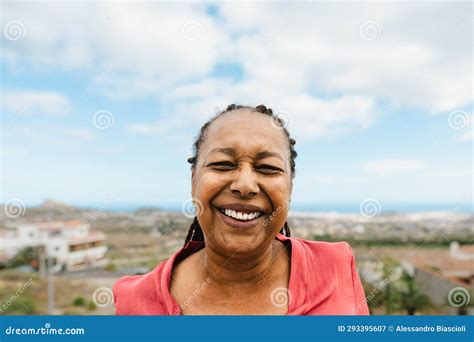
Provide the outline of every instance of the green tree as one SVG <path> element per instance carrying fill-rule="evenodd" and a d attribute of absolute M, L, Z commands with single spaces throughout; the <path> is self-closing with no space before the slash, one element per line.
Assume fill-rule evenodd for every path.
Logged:
<path fill-rule="evenodd" d="M 433 306 L 430 299 L 427 295 L 421 293 L 415 281 L 415 278 L 409 274 L 406 270 L 404 270 L 400 280 L 404 288 L 400 291 L 401 305 L 401 309 L 405 309 L 408 315 L 414 315 L 418 311 L 429 308 Z"/>
<path fill-rule="evenodd" d="M 38 257 L 37 249 L 33 247 L 26 247 L 21 250 L 4 264 L 6 268 L 10 268 L 17 267 L 23 265 L 31 265 L 35 260 L 37 263 Z"/>
<path fill-rule="evenodd" d="M 384 279 L 388 279 L 380 297 L 383 303 L 384 308 L 387 315 L 393 314 L 399 311 L 401 300 L 400 293 L 393 277 L 394 272 L 396 272 L 399 266 L 398 262 L 390 258 L 385 258 L 383 268 L 383 273 Z"/>

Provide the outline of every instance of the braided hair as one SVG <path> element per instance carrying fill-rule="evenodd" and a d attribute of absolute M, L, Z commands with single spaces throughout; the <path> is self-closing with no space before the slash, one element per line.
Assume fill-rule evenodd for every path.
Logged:
<path fill-rule="evenodd" d="M 191 170 L 195 169 L 201 146 L 203 144 L 206 132 L 210 125 L 219 117 L 224 114 L 235 110 L 244 109 L 270 116 L 280 126 L 288 141 L 290 152 L 290 164 L 291 178 L 293 179 L 295 175 L 295 158 L 297 157 L 297 153 L 293 147 L 296 143 L 295 139 L 291 138 L 283 120 L 273 113 L 272 109 L 268 108 L 264 105 L 259 105 L 255 107 L 231 104 L 225 110 L 220 112 L 210 119 L 202 126 L 194 144 L 194 156 L 187 159 L 187 160 L 191 165 Z M 185 240 L 185 245 L 190 241 L 204 241 L 204 235 L 196 216 L 194 219 L 190 227 Z M 286 221 L 280 232 L 289 238 L 291 235 L 290 229 Z"/>

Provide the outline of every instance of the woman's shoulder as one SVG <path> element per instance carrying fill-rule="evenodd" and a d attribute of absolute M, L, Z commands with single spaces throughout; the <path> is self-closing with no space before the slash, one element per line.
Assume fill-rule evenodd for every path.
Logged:
<path fill-rule="evenodd" d="M 126 276 L 122 277 L 114 284 L 113 289 L 116 312 L 119 315 L 166 315 L 171 314 L 176 310 L 176 306 L 170 292 L 171 277 L 175 264 L 179 265 L 182 260 L 197 251 L 203 248 L 202 242 L 195 242 L 191 241 L 168 259 L 163 261 L 150 272 L 142 275 Z"/>
<path fill-rule="evenodd" d="M 352 270 L 355 264 L 354 254 L 349 243 L 345 241 L 333 242 L 306 240 L 305 238 L 290 238 L 293 251 L 292 254 L 292 266 L 300 272 L 303 272 L 309 275 L 319 275 L 320 278 L 338 278 L 336 279 L 350 278 Z"/>
<path fill-rule="evenodd" d="M 369 311 L 363 304 L 364 294 L 361 283 L 355 268 L 355 258 L 351 247 L 347 241 L 334 242 L 314 241 L 297 238 L 290 238 L 295 250 L 295 260 L 293 264 L 295 277 L 302 280 L 303 295 L 300 301 L 301 309 L 301 314 L 350 315 L 357 311 L 362 315 Z M 292 288 L 301 288 L 299 284 L 294 284 Z"/>
<path fill-rule="evenodd" d="M 352 249 L 349 243 L 345 241 L 333 242 L 310 240 L 292 237 L 291 238 L 285 238 L 291 240 L 293 248 L 299 249 L 302 253 L 298 253 L 302 257 L 306 258 L 310 261 L 318 261 L 318 263 L 335 264 L 345 264 L 352 261 L 353 255 Z"/>
<path fill-rule="evenodd" d="M 124 276 L 117 280 L 113 286 L 114 301 L 117 315 L 131 315 L 154 314 L 161 314 L 158 312 L 149 312 L 152 311 L 156 311 L 161 301 L 162 301 L 159 295 L 163 270 L 167 261 L 163 261 L 151 271 L 145 274 L 141 275 Z"/>
<path fill-rule="evenodd" d="M 344 241 L 333 242 L 321 241 L 316 241 L 301 239 L 299 239 L 301 243 L 311 254 L 316 255 L 324 255 L 327 259 L 331 259 L 331 262 L 342 262 L 346 261 L 351 258 L 353 254 L 352 249 L 348 242 Z"/>

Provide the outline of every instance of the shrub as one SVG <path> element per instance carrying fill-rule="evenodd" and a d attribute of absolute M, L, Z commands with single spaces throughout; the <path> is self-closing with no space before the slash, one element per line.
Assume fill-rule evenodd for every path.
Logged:
<path fill-rule="evenodd" d="M 74 299 L 73 304 L 75 306 L 83 306 L 85 305 L 85 301 L 83 297 L 78 297 Z"/>

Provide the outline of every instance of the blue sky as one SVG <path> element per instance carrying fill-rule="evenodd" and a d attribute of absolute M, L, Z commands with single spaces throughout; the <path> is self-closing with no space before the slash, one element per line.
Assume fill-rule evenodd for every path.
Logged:
<path fill-rule="evenodd" d="M 285 119 L 297 143 L 298 158 L 293 201 L 297 203 L 324 202 L 358 202 L 368 198 L 389 202 L 460 202 L 472 197 L 472 5 L 468 3 L 297 3 L 193 3 L 141 2 L 137 4 L 104 2 L 64 3 L 56 2 L 18 3 L 2 2 L 2 202 L 17 198 L 30 205 L 52 198 L 74 204 L 131 203 L 150 205 L 182 202 L 190 197 L 190 171 L 187 163 L 194 137 L 205 120 L 231 103 L 270 106 Z"/>

